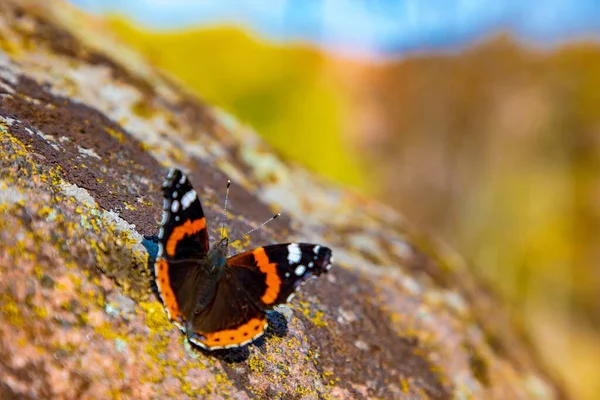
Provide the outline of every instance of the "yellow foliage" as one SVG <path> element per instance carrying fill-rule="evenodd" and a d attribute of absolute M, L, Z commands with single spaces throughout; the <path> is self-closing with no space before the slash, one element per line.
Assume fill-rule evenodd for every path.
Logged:
<path fill-rule="evenodd" d="M 110 25 L 120 38 L 137 49 L 155 65 L 175 75 L 208 102 L 221 107 L 230 112 L 243 122 L 251 125 L 281 154 L 333 179 L 359 187 L 365 184 L 359 165 L 342 141 L 341 133 L 347 107 L 340 88 L 325 67 L 327 60 L 319 51 L 303 45 L 281 46 L 260 40 L 239 29 L 230 27 L 220 27 L 157 32 L 135 27 L 124 19 L 117 17 L 110 17 Z"/>

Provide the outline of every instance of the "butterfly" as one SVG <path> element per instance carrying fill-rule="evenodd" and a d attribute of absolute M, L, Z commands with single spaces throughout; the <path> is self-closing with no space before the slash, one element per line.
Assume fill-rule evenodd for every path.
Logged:
<path fill-rule="evenodd" d="M 308 279 L 329 271 L 333 261 L 332 250 L 319 244 L 287 243 L 264 246 L 229 257 L 228 251 L 231 240 L 226 236 L 210 247 L 206 219 L 197 193 L 193 188 L 188 177 L 178 169 L 173 169 L 168 174 L 163 186 L 163 214 L 158 237 L 158 252 L 154 268 L 157 288 L 170 320 L 185 333 L 192 343 L 207 350 L 225 349 L 243 346 L 262 336 L 268 325 L 265 312 L 280 304 L 290 301 L 299 285 Z"/>

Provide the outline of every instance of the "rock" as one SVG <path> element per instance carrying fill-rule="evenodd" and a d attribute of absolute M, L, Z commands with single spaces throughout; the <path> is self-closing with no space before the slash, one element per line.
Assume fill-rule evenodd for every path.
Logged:
<path fill-rule="evenodd" d="M 251 130 L 198 100 L 93 25 L 93 21 L 59 1 L 4 1 L 0 5 L 0 315 L 0 398 L 129 397 L 133 398 L 190 397 L 223 398 L 481 398 L 492 399 L 559 398 L 562 392 L 544 372 L 526 342 L 490 291 L 473 277 L 460 257 L 438 243 L 420 238 L 397 213 L 372 200 L 359 197 L 278 158 Z M 161 212 L 160 184 L 171 166 L 184 167 L 202 196 L 213 239 L 218 237 L 218 223 L 226 181 L 232 178 L 230 230 L 241 233 L 281 209 L 283 216 L 254 235 L 240 250 L 263 244 L 299 240 L 326 244 L 333 249 L 337 260 L 329 275 L 308 283 L 292 302 L 269 314 L 270 328 L 261 340 L 238 350 L 207 352 L 192 348 L 182 334 L 170 323 L 152 288 L 150 267 L 157 248 L 144 236 L 156 234 Z"/>

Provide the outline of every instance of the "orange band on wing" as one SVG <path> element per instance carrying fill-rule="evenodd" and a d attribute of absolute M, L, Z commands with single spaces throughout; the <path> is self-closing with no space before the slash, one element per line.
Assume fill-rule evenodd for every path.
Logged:
<path fill-rule="evenodd" d="M 177 244 L 180 241 L 186 236 L 190 236 L 200 231 L 206 227 L 206 221 L 205 217 L 192 221 L 190 219 L 183 224 L 176 227 L 170 235 L 167 242 L 166 247 L 166 251 L 168 255 L 173 256 L 175 255 Z"/>
<path fill-rule="evenodd" d="M 265 251 L 263 248 L 259 247 L 252 252 L 258 267 L 266 276 L 266 283 L 267 287 L 261 299 L 266 304 L 271 304 L 275 302 L 280 292 L 281 284 L 281 280 L 277 273 L 276 264 L 274 263 L 270 263 Z"/>
<path fill-rule="evenodd" d="M 163 302 L 171 320 L 178 322 L 183 319 L 183 317 L 179 309 L 175 295 L 171 287 L 169 275 L 168 271 L 169 269 L 168 263 L 163 259 L 156 260 L 155 268 L 156 282 Z"/>
<path fill-rule="evenodd" d="M 199 341 L 209 348 L 214 347 L 224 347 L 234 345 L 240 345 L 243 343 L 248 343 L 262 334 L 266 326 L 266 320 L 263 316 L 262 318 L 253 318 L 248 322 L 234 329 L 223 330 L 211 333 L 198 333 L 203 338 L 195 338 L 195 340 Z"/>

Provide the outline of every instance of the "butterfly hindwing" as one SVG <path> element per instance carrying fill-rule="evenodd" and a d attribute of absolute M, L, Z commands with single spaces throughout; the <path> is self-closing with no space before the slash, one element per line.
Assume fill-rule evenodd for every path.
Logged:
<path fill-rule="evenodd" d="M 194 315 L 192 322 L 192 327 L 194 334 L 189 338 L 193 343 L 207 349 L 213 350 L 221 348 L 239 347 L 251 342 L 263 334 L 267 326 L 266 316 L 263 307 L 255 301 L 255 286 L 244 286 L 243 274 L 232 273 L 231 269 L 227 269 L 219 282 L 216 294 L 210 307 Z M 250 275 L 250 271 L 245 271 Z"/>

